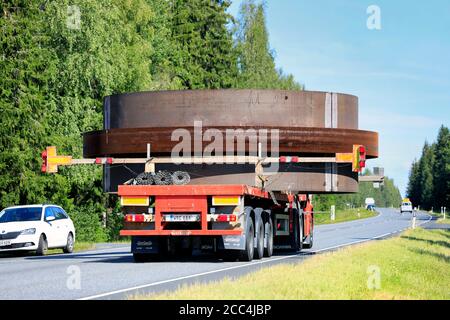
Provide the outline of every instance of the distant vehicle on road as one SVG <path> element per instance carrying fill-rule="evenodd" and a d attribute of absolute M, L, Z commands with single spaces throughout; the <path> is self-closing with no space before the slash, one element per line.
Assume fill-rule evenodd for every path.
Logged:
<path fill-rule="evenodd" d="M 366 209 L 369 210 L 373 211 L 375 207 L 375 202 L 374 198 L 366 198 L 365 201 Z"/>
<path fill-rule="evenodd" d="M 37 255 L 45 255 L 48 249 L 59 248 L 63 249 L 64 253 L 69 253 L 73 252 L 75 240 L 75 230 L 73 222 L 67 214 L 61 207 L 54 205 L 27 205 L 25 206 L 16 206 L 6 208 L 0 212 L 0 252 L 15 251 L 35 251 Z"/>
<path fill-rule="evenodd" d="M 411 201 L 407 198 L 406 198 L 402 200 L 402 203 L 400 209 L 400 213 L 407 212 L 413 213 L 413 209 Z"/>

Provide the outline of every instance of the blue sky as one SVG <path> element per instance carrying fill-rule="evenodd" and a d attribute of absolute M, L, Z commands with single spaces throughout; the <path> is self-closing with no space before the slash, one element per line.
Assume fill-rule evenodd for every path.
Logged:
<path fill-rule="evenodd" d="M 425 140 L 434 141 L 440 125 L 450 126 L 450 0 L 423 1 L 383 0 L 333 0 L 267 0 L 266 5 L 266 15 L 271 47 L 275 51 L 276 64 L 286 72 L 294 75 L 297 81 L 305 84 L 307 90 L 330 91 L 354 94 L 359 97 L 359 128 L 379 132 L 380 158 L 368 162 L 369 167 L 380 166 L 385 167 L 385 174 L 394 179 L 403 195 L 406 189 L 411 162 L 419 156 Z M 367 7 L 376 4 L 381 10 L 381 30 L 368 30 L 366 23 L 368 18 Z M 235 17 L 241 1 L 233 1 L 229 10 Z"/>

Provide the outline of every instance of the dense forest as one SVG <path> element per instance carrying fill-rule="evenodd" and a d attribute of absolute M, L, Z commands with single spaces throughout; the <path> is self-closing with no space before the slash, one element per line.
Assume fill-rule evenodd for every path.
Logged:
<path fill-rule="evenodd" d="M 337 209 L 356 208 L 365 206 L 365 198 L 374 198 L 376 207 L 399 207 L 401 202 L 401 195 L 399 189 L 395 185 L 393 180 L 386 176 L 384 180 L 384 185 L 379 185 L 379 187 L 375 188 L 373 183 L 369 182 L 359 182 L 359 192 L 354 194 L 338 195 L 318 195 L 314 196 L 314 207 L 316 211 L 329 211 L 332 204 L 335 205 Z M 366 169 L 362 175 L 371 175 L 372 173 L 370 170 Z"/>
<path fill-rule="evenodd" d="M 227 12 L 231 1 L 221 0 L 78 0 L 73 1 L 14 0 L 1 2 L 0 113 L 0 209 L 15 204 L 40 203 L 55 203 L 65 207 L 75 222 L 79 240 L 101 241 L 116 239 L 122 219 L 118 209 L 116 196 L 102 193 L 101 169 L 97 167 L 81 166 L 60 169 L 60 175 L 44 175 L 40 173 L 41 162 L 40 151 L 49 145 L 57 145 L 60 153 L 82 157 L 81 133 L 102 127 L 102 98 L 115 93 L 148 90 L 222 88 L 272 88 L 302 90 L 304 86 L 275 66 L 274 53 L 269 44 L 264 5 L 251 0 L 243 1 L 237 18 Z M 358 203 L 358 194 L 342 200 Z M 102 227 L 101 218 L 106 214 L 106 228 Z"/>
<path fill-rule="evenodd" d="M 441 207 L 446 207 L 448 212 L 450 205 L 450 132 L 447 127 L 441 126 L 438 134 L 437 141 L 431 144 L 425 141 L 420 159 L 413 162 L 410 170 L 407 194 L 414 206 L 419 206 L 422 208 L 439 212 Z"/>

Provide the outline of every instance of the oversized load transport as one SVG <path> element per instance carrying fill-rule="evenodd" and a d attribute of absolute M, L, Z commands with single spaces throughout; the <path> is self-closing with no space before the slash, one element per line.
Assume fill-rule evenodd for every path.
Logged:
<path fill-rule="evenodd" d="M 84 157 L 145 157 L 147 143 L 151 143 L 152 155 L 159 156 L 168 156 L 179 141 L 172 141 L 172 133 L 179 128 L 190 132 L 192 139 L 191 144 L 199 143 L 202 151 L 210 144 L 211 140 L 203 139 L 205 132 L 210 129 L 225 133 L 226 129 L 242 129 L 241 133 L 237 133 L 234 150 L 246 154 L 250 152 L 249 144 L 254 134 L 258 134 L 260 129 L 277 129 L 279 134 L 279 156 L 332 156 L 340 152 L 352 152 L 353 145 L 358 144 L 366 146 L 367 158 L 378 157 L 378 135 L 374 132 L 358 130 L 358 99 L 354 96 L 343 94 L 320 92 L 273 90 L 188 90 L 180 91 L 145 92 L 115 95 L 104 98 L 104 130 L 89 132 L 84 135 Z M 337 193 L 356 192 L 358 188 L 358 178 L 349 164 L 327 163 L 295 163 L 288 161 L 280 163 L 276 175 L 267 170 L 265 189 L 272 191 L 290 190 L 295 192 L 314 193 Z M 187 164 L 183 165 L 157 164 L 155 170 L 183 170 L 192 173 L 190 184 L 241 184 L 254 185 L 255 165 L 248 164 Z M 132 178 L 134 172 L 143 172 L 144 164 L 130 164 L 126 166 L 105 166 L 104 175 L 105 192 L 117 192 L 117 186 Z M 268 134 L 267 143 L 262 145 L 262 154 L 271 155 L 272 135 Z M 202 136 L 199 141 L 195 141 L 195 123 L 201 123 L 200 131 Z M 236 141 L 243 136 L 246 142 L 243 147 Z M 219 152 L 225 148 L 225 138 L 222 148 L 215 148 Z"/>
<path fill-rule="evenodd" d="M 378 157 L 378 135 L 374 132 L 358 130 L 358 106 L 356 97 L 342 94 L 300 91 L 268 90 L 198 90 L 130 93 L 106 97 L 104 101 L 104 130 L 84 133 L 84 160 L 57 155 L 56 147 L 48 147 L 42 154 L 44 172 L 55 173 L 59 165 L 96 164 L 104 166 L 104 184 L 106 192 L 117 192 L 126 219 L 120 235 L 132 237 L 131 251 L 137 262 L 181 251 L 211 250 L 222 255 L 224 259 L 249 261 L 271 256 L 274 249 L 281 248 L 297 251 L 313 246 L 314 213 L 310 193 L 327 193 L 356 192 L 358 188 L 358 174 L 367 159 Z M 185 185 L 151 185 L 162 171 L 182 171 L 190 176 Z M 171 156 L 180 141 L 173 138 L 174 132 L 183 132 L 189 146 L 194 146 L 185 159 L 188 163 L 177 165 Z M 232 160 L 217 164 L 217 158 L 223 151 Z M 205 156 L 204 152 L 214 139 L 214 153 Z M 227 135 L 229 129 L 233 131 L 231 143 L 218 138 Z M 244 155 L 246 162 L 236 163 L 234 155 Z M 147 180 L 145 184 L 136 185 L 139 179 Z M 265 139 L 260 137 L 263 132 L 270 133 Z M 215 133 L 214 138 L 207 137 L 211 132 Z"/>

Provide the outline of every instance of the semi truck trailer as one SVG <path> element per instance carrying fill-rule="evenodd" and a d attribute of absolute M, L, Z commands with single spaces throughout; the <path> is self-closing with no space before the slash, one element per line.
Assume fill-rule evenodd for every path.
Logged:
<path fill-rule="evenodd" d="M 43 172 L 55 173 L 61 165 L 92 164 L 103 165 L 104 191 L 118 195 L 124 216 L 124 223 L 119 235 L 131 238 L 131 250 L 137 263 L 172 254 L 212 251 L 220 255 L 223 259 L 247 261 L 270 257 L 277 248 L 296 251 L 313 247 L 314 221 L 312 194 L 323 193 L 348 193 L 357 192 L 359 173 L 365 166 L 365 160 L 378 157 L 378 133 L 358 129 L 358 114 L 357 97 L 337 93 L 279 90 L 183 90 L 177 91 L 143 92 L 109 96 L 104 99 L 104 119 L 103 130 L 88 132 L 83 135 L 83 159 L 57 155 L 55 147 L 48 147 L 43 153 Z M 179 161 L 173 157 L 173 150 L 178 148 L 180 132 L 188 138 L 188 147 L 193 146 L 193 150 Z M 175 169 L 191 179 L 179 179 L 178 184 L 168 178 Z M 207 154 L 197 151 L 210 150 L 214 143 L 214 151 Z M 229 143 L 228 134 L 231 129 L 234 135 Z M 141 177 L 151 177 L 142 183 Z M 260 133 L 266 134 L 261 141 Z"/>

